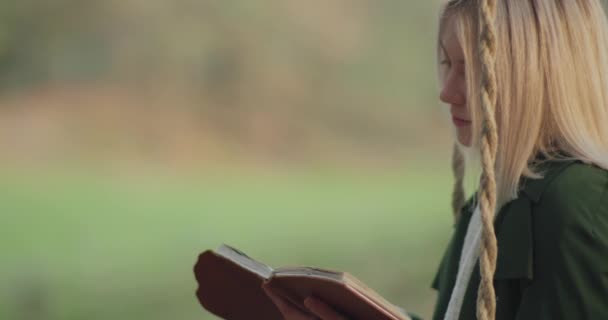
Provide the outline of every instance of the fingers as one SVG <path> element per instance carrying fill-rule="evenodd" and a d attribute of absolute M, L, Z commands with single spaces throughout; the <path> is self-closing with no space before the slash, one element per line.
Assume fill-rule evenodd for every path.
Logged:
<path fill-rule="evenodd" d="M 266 293 L 277 307 L 286 320 L 348 320 L 347 318 L 336 311 L 331 307 L 319 299 L 313 297 L 309 297 L 304 300 L 304 305 L 309 311 L 309 312 L 301 310 L 296 306 L 280 295 L 276 293 L 277 288 L 271 288 L 264 284 L 262 287 Z"/>
<path fill-rule="evenodd" d="M 262 287 L 266 293 L 276 306 L 285 319 L 286 320 L 315 320 L 315 317 L 301 311 L 286 300 L 280 296 L 275 293 L 272 289 L 265 285 L 262 286 Z"/>
<path fill-rule="evenodd" d="M 322 301 L 316 298 L 312 297 L 307 297 L 304 301 L 305 306 L 314 314 L 318 317 L 323 320 L 347 320 L 347 318 L 337 312 L 331 307 Z"/>

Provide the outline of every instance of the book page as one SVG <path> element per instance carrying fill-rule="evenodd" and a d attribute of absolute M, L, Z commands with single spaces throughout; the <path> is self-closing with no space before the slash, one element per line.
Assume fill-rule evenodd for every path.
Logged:
<path fill-rule="evenodd" d="M 250 271 L 258 275 L 264 279 L 270 278 L 273 272 L 273 269 L 265 264 L 262 263 L 251 258 L 242 252 L 230 246 L 223 244 L 218 249 L 214 250 L 215 253 L 228 259 L 232 261 L 245 269 Z"/>
<path fill-rule="evenodd" d="M 308 277 L 319 278 L 341 282 L 343 278 L 343 273 L 336 271 L 311 267 L 301 267 L 296 266 L 292 267 L 284 267 L 276 268 L 273 272 L 273 276 L 304 276 Z"/>

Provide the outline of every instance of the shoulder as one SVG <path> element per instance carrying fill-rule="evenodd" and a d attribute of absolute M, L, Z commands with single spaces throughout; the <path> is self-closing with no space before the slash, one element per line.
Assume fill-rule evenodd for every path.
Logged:
<path fill-rule="evenodd" d="M 533 280 L 526 289 L 517 313 L 526 319 L 572 319 L 576 318 L 597 319 L 606 319 L 605 315 L 608 310 L 603 302 L 608 292 L 608 283 L 605 278 L 608 271 L 608 196 L 608 171 L 592 165 L 572 161 L 564 165 L 556 165 L 547 171 L 544 178 L 535 182 L 535 192 L 528 191 L 527 197 L 532 200 L 530 204 L 532 220 L 532 239 L 529 243 L 528 259 L 532 258 Z"/>
<path fill-rule="evenodd" d="M 574 162 L 559 172 L 552 176 L 550 171 L 547 173 L 545 178 L 551 180 L 547 182 L 545 189 L 539 198 L 539 208 L 549 208 L 566 214 L 570 209 L 578 209 L 591 208 L 595 206 L 600 206 L 608 195 L 608 170 L 603 169 L 593 165 L 580 162 Z"/>
<path fill-rule="evenodd" d="M 597 236 L 608 233 L 608 171 L 593 165 L 577 161 L 569 164 L 557 173 L 547 172 L 545 177 L 546 183 L 534 209 L 534 215 L 539 227 L 562 240 L 567 239 L 562 236 L 577 234 L 587 234 L 591 236 Z"/>
<path fill-rule="evenodd" d="M 550 196 L 563 195 L 574 192 L 576 193 L 581 191 L 599 193 L 604 192 L 608 186 L 608 171 L 595 165 L 585 163 L 578 161 L 569 164 L 552 178 L 552 179 L 547 185 L 545 192 L 545 196 Z M 550 171 L 546 174 L 551 175 Z"/>

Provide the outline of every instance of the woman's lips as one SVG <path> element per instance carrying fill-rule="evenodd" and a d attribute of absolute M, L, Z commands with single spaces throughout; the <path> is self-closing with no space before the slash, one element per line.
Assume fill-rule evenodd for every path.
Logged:
<path fill-rule="evenodd" d="M 452 120 L 455 126 L 456 125 L 458 127 L 465 127 L 470 125 L 471 123 L 471 121 L 469 120 L 464 120 L 460 118 L 453 116 L 452 115 Z"/>

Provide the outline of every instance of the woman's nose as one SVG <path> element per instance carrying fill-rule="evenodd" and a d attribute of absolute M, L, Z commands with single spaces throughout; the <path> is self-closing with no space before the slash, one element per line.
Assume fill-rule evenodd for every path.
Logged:
<path fill-rule="evenodd" d="M 455 81 L 454 77 L 448 77 L 445 82 L 441 91 L 439 97 L 441 101 L 447 104 L 454 105 L 464 105 L 466 102 L 466 94 L 463 88 L 460 84 Z"/>

